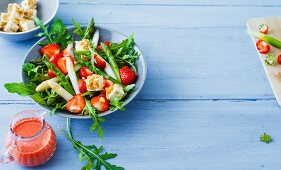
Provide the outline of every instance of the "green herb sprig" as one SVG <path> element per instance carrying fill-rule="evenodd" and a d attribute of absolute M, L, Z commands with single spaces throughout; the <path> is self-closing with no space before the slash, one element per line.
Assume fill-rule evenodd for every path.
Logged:
<path fill-rule="evenodd" d="M 67 132 L 61 129 L 59 129 L 64 136 L 70 141 L 75 149 L 79 152 L 79 157 L 81 162 L 82 161 L 87 160 L 87 162 L 82 168 L 82 170 L 89 170 L 93 169 L 100 170 L 102 166 L 107 170 L 124 170 L 124 168 L 113 164 L 111 164 L 106 160 L 114 158 L 118 155 L 117 154 L 109 153 L 107 152 L 103 153 L 103 147 L 97 147 L 94 145 L 85 145 L 80 142 L 81 141 L 76 141 L 73 137 L 70 126 L 70 120 L 71 119 L 67 118 Z"/>
<path fill-rule="evenodd" d="M 272 141 L 272 137 L 269 135 L 265 133 L 260 136 L 260 140 L 261 142 L 265 142 L 267 144 L 271 142 Z"/>

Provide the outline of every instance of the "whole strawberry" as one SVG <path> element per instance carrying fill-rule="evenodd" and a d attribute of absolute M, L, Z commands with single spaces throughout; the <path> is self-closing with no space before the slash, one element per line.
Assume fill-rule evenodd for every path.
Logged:
<path fill-rule="evenodd" d="M 127 66 L 125 66 L 120 69 L 119 70 L 120 77 L 123 84 L 125 85 L 129 85 L 133 83 L 134 83 L 135 80 L 137 76 L 135 72 Z"/>

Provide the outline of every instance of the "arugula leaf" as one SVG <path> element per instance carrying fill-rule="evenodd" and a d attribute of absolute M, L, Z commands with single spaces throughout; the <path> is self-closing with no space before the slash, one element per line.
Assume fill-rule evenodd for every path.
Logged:
<path fill-rule="evenodd" d="M 66 78 L 64 74 L 58 69 L 49 61 L 47 57 L 43 56 L 43 60 L 47 67 L 51 70 L 56 74 L 60 81 L 60 83 L 65 89 L 67 91 L 71 94 L 74 95 L 75 93 L 72 87 L 69 82 Z"/>
<path fill-rule="evenodd" d="M 98 116 L 98 115 L 95 108 L 92 107 L 90 101 L 86 100 L 86 105 L 83 111 L 83 114 L 90 114 L 88 115 L 92 118 L 94 123 L 91 125 L 90 129 L 92 132 L 96 131 L 100 138 L 101 140 L 103 137 L 103 130 L 101 125 L 99 124 L 105 121 L 106 120 L 102 117 Z"/>
<path fill-rule="evenodd" d="M 44 99 L 42 94 L 37 92 L 37 93 L 34 94 L 30 96 L 34 101 L 38 103 L 43 105 L 47 105 L 46 101 Z"/>
<path fill-rule="evenodd" d="M 87 161 L 87 162 L 82 168 L 82 170 L 86 170 L 95 169 L 99 170 L 102 166 L 107 170 L 124 170 L 124 168 L 116 165 L 111 164 L 106 160 L 113 158 L 114 158 L 118 155 L 116 154 L 110 153 L 104 152 L 106 153 L 102 153 L 103 151 L 103 147 L 97 147 L 94 145 L 84 145 L 79 141 L 77 141 L 73 138 L 70 127 L 70 120 L 71 119 L 67 118 L 67 131 L 68 133 L 61 129 L 59 129 L 64 136 L 69 140 L 70 140 L 73 146 L 79 153 L 79 157 L 80 161 L 88 160 Z"/>
<path fill-rule="evenodd" d="M 27 63 L 23 64 L 22 68 L 26 73 L 27 77 L 31 80 L 29 81 L 41 83 L 42 82 L 50 78 L 46 76 L 47 70 L 46 72 L 46 67 L 41 65 L 37 65 L 37 67 L 35 64 L 31 63 Z"/>
<path fill-rule="evenodd" d="M 115 101 L 110 101 L 110 110 L 115 110 L 117 108 L 122 111 L 126 110 L 125 109 L 124 106 L 123 108 L 124 102 L 117 100 L 113 100 Z"/>
<path fill-rule="evenodd" d="M 74 33 L 80 37 L 84 37 L 83 36 L 85 32 L 86 31 L 82 28 L 81 27 L 80 23 L 79 25 L 72 17 L 72 21 L 73 25 L 77 28 L 72 32 Z"/>
<path fill-rule="evenodd" d="M 267 144 L 271 142 L 272 140 L 271 136 L 265 133 L 260 136 L 260 141 L 265 142 Z"/>
<path fill-rule="evenodd" d="M 86 29 L 84 33 L 83 39 L 91 39 L 94 32 L 94 18 L 91 18 L 91 20 Z"/>
<path fill-rule="evenodd" d="M 60 19 L 57 16 L 57 19 L 56 17 L 51 27 L 50 31 L 48 31 L 49 25 L 45 27 L 41 20 L 36 17 L 35 16 L 34 20 L 36 24 L 37 25 L 41 28 L 43 32 L 36 35 L 36 37 L 40 37 L 44 35 L 48 38 L 48 41 L 46 42 L 41 42 L 40 45 L 54 44 L 54 43 L 59 45 L 61 49 L 62 50 L 66 48 L 68 44 L 70 44 L 72 41 L 72 35 L 68 33 L 67 34 L 67 29 Z"/>
<path fill-rule="evenodd" d="M 40 33 L 35 36 L 40 37 L 44 35 L 49 39 L 50 43 L 54 43 L 54 42 L 49 33 L 48 32 L 48 27 L 50 26 L 44 26 L 44 25 L 40 19 L 36 17 L 34 17 L 34 20 L 36 24 L 37 25 L 42 29 L 43 33 L 44 34 Z"/>
<path fill-rule="evenodd" d="M 36 84 L 32 83 L 7 83 L 3 86 L 8 90 L 9 93 L 17 93 L 19 95 L 24 96 L 28 96 L 33 95 L 37 92 L 35 91 L 36 87 Z"/>

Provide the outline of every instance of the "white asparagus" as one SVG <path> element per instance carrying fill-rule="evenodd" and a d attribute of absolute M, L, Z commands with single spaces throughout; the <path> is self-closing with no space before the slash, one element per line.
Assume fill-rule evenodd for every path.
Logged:
<path fill-rule="evenodd" d="M 48 84 L 53 90 L 67 101 L 69 101 L 73 96 L 63 88 L 57 83 L 53 81 L 50 81 L 49 79 Z"/>
<path fill-rule="evenodd" d="M 96 32 L 95 30 L 94 34 L 92 38 L 92 43 L 95 48 L 98 44 L 100 35 L 98 28 L 97 30 L 96 28 Z"/>
<path fill-rule="evenodd" d="M 117 79 L 110 64 L 99 55 L 96 53 L 93 54 L 96 55 L 102 59 L 106 62 L 106 66 L 104 70 L 108 75 L 117 80 Z M 92 64 L 96 63 L 95 62 L 94 58 L 92 58 Z"/>
<path fill-rule="evenodd" d="M 44 81 L 36 87 L 36 91 L 39 92 L 43 92 L 45 90 L 49 89 L 50 87 L 48 83 L 48 81 L 52 81 L 57 82 L 60 80 L 56 77 L 53 78 L 48 80 L 46 80 Z"/>
<path fill-rule="evenodd" d="M 76 75 L 72 61 L 71 62 L 70 58 L 67 57 L 66 60 L 66 66 L 68 73 L 69 77 L 75 92 L 77 93 L 75 94 L 79 94 L 80 93 L 78 83 L 77 77 Z"/>

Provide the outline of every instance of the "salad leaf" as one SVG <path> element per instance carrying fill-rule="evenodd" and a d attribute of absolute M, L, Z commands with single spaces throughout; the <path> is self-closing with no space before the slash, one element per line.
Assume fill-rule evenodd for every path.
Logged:
<path fill-rule="evenodd" d="M 67 29 L 60 19 L 59 18 L 55 18 L 54 22 L 51 26 L 50 32 L 49 30 L 48 32 L 49 25 L 45 27 L 41 20 L 36 17 L 35 16 L 34 20 L 36 24 L 37 25 L 41 28 L 43 32 L 36 35 L 36 37 L 40 37 L 44 35 L 48 38 L 48 41 L 46 42 L 40 43 L 41 45 L 54 44 L 54 43 L 59 45 L 61 49 L 62 50 L 66 48 L 68 44 L 70 44 L 72 41 L 72 35 L 68 33 L 67 34 Z"/>
<path fill-rule="evenodd" d="M 70 127 L 70 120 L 71 119 L 67 118 L 67 134 L 64 130 L 60 129 L 59 129 L 64 136 L 71 142 L 73 146 L 79 153 L 79 157 L 80 161 L 88 160 L 87 161 L 87 162 L 82 169 L 82 170 L 86 170 L 95 169 L 100 170 L 102 166 L 107 170 L 124 170 L 124 168 L 116 165 L 111 164 L 106 160 L 114 158 L 118 155 L 116 154 L 110 153 L 104 152 L 106 153 L 102 153 L 103 151 L 103 147 L 97 147 L 94 145 L 85 145 L 83 144 L 79 141 L 77 141 L 73 138 Z"/>
<path fill-rule="evenodd" d="M 71 94 L 74 95 L 75 93 L 72 87 L 69 82 L 66 78 L 64 74 L 49 61 L 47 57 L 43 56 L 43 60 L 47 67 L 51 70 L 56 74 L 60 81 L 60 83 L 65 89 L 67 91 Z"/>
<path fill-rule="evenodd" d="M 42 94 L 37 92 L 37 93 L 34 94 L 30 96 L 34 101 L 38 103 L 43 105 L 47 105 L 46 101 L 44 99 Z"/>
<path fill-rule="evenodd" d="M 91 39 L 94 32 L 94 18 L 91 18 L 91 20 L 84 33 L 83 39 Z"/>
<path fill-rule="evenodd" d="M 117 108 L 122 111 L 126 110 L 125 109 L 124 106 L 123 108 L 124 102 L 117 100 L 113 100 L 115 101 L 110 101 L 110 110 L 115 110 Z"/>
<path fill-rule="evenodd" d="M 19 95 L 24 96 L 28 96 L 33 95 L 38 92 L 35 91 L 36 87 L 36 84 L 35 84 L 31 82 L 32 83 L 7 83 L 3 86 L 8 90 L 9 93 L 17 93 Z"/>
<path fill-rule="evenodd" d="M 29 81 L 35 82 L 39 82 L 39 83 L 44 81 L 45 80 L 49 79 L 50 78 L 46 76 L 46 67 L 42 65 L 38 65 L 36 66 L 35 64 L 31 63 L 26 63 L 24 64 L 23 64 L 22 68 L 26 73 L 27 77 L 31 80 Z"/>
<path fill-rule="evenodd" d="M 50 26 L 46 25 L 48 26 L 44 26 L 44 25 L 40 19 L 36 17 L 34 17 L 34 20 L 36 24 L 37 25 L 41 28 L 43 32 L 36 35 L 36 37 L 40 37 L 44 35 L 48 38 L 49 42 L 50 43 L 54 43 L 54 42 L 49 33 L 48 32 L 48 27 Z"/>
<path fill-rule="evenodd" d="M 85 32 L 86 31 L 82 28 L 81 27 L 80 23 L 79 25 L 72 17 L 72 21 L 73 25 L 77 28 L 72 32 L 74 33 L 80 37 L 83 37 Z"/>
<path fill-rule="evenodd" d="M 277 60 L 276 56 L 273 54 L 268 54 L 270 55 L 266 56 L 265 61 L 266 64 L 271 65 L 276 65 L 278 63 Z"/>
<path fill-rule="evenodd" d="M 113 56 L 111 51 L 105 44 L 101 43 L 102 48 L 104 52 L 107 56 L 110 64 L 115 75 L 118 81 L 121 82 L 121 79 L 119 73 L 119 69 L 114 57 Z"/>
<path fill-rule="evenodd" d="M 83 111 L 84 114 L 89 114 L 89 115 L 93 120 L 94 123 L 91 125 L 90 129 L 92 132 L 96 131 L 100 138 L 101 140 L 103 137 L 103 130 L 101 125 L 99 124 L 105 121 L 106 120 L 102 117 L 98 116 L 97 112 L 91 105 L 90 101 L 86 100 L 86 105 Z"/>

